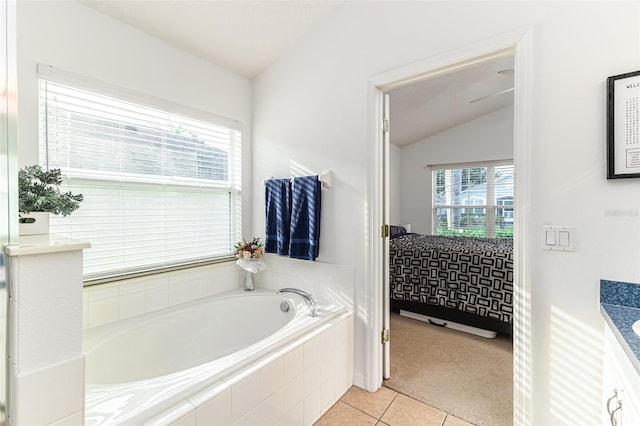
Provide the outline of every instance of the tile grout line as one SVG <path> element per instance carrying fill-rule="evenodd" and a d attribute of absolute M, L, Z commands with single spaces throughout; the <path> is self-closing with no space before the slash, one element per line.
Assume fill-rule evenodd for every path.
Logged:
<path fill-rule="evenodd" d="M 398 395 L 402 395 L 405 397 L 417 402 L 422 405 L 430 407 L 439 411 L 445 414 L 442 422 L 440 426 L 444 426 L 448 417 L 451 416 L 457 418 L 451 414 L 445 411 L 431 405 L 423 402 L 410 396 L 386 386 L 383 384 L 382 386 L 396 393 L 396 394 L 389 403 L 382 413 L 379 418 L 378 418 L 366 412 L 362 409 L 346 401 L 341 398 L 338 401 L 343 403 L 357 410 L 371 418 L 376 420 L 378 424 L 380 422 L 386 425 L 381 419 L 382 419 L 393 403 L 397 399 Z M 473 426 L 477 426 L 463 419 L 460 419 L 472 425 Z"/>
<path fill-rule="evenodd" d="M 342 398 L 339 400 L 346 404 L 353 408 L 354 408 L 361 412 L 378 421 L 380 423 L 381 419 L 388 410 L 397 397 L 399 393 L 393 389 L 387 388 L 388 389 L 396 393 L 396 394 L 389 403 L 382 413 L 378 419 L 374 416 L 357 407 L 346 401 L 342 400 Z"/>
<path fill-rule="evenodd" d="M 350 407 L 351 407 L 357 410 L 371 418 L 376 420 L 378 421 L 381 420 L 377 418 L 366 412 L 358 407 L 355 406 L 348 402 L 341 399 L 338 401 L 342 402 Z"/>
<path fill-rule="evenodd" d="M 383 412 L 378 420 L 381 421 L 382 417 L 384 417 L 384 416 L 391 406 L 399 394 L 399 393 L 395 391 L 393 391 L 397 393 L 396 394 L 387 406 Z M 386 388 L 389 389 L 391 388 Z"/>
<path fill-rule="evenodd" d="M 397 393 L 396 394 L 396 395 L 392 401 L 393 402 L 397 396 L 398 395 L 402 395 L 421 404 L 435 409 L 446 414 L 444 418 L 441 426 L 444 426 L 446 419 L 450 416 L 457 418 L 459 418 L 447 412 L 431 405 L 423 402 L 419 400 L 408 395 L 391 388 L 386 386 L 383 384 L 382 386 L 386 387 L 391 390 Z M 477 426 L 472 423 L 460 418 L 459 419 L 464 421 L 472 425 L 473 426 Z M 386 414 L 386 412 L 391 404 L 389 404 L 389 405 L 385 411 Z"/>

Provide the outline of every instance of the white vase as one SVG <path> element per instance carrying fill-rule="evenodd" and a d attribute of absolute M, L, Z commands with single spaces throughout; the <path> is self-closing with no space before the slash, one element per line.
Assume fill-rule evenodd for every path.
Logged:
<path fill-rule="evenodd" d="M 255 290 L 253 273 L 249 271 L 245 270 L 244 285 L 244 291 L 251 291 Z"/>
<path fill-rule="evenodd" d="M 29 213 L 19 213 L 19 236 L 49 234 L 49 220 L 50 212 L 33 212 Z"/>

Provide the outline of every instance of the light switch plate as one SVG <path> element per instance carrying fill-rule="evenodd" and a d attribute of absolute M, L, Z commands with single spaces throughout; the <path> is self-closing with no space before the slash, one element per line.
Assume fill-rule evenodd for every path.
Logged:
<path fill-rule="evenodd" d="M 575 228 L 571 226 L 552 226 L 544 225 L 542 228 L 542 250 L 574 252 L 575 243 Z"/>

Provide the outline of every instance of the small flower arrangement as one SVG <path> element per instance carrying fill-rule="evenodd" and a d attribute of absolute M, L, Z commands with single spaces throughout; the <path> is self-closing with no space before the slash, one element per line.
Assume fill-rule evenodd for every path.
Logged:
<path fill-rule="evenodd" d="M 258 273 L 266 268 L 266 264 L 263 259 L 264 249 L 263 244 L 260 240 L 260 238 L 254 238 L 250 241 L 243 240 L 234 245 L 237 259 L 236 264 L 246 271 L 245 276 L 245 290 L 248 291 L 253 290 L 253 281 L 252 274 Z"/>
<path fill-rule="evenodd" d="M 255 237 L 250 241 L 243 240 L 237 243 L 234 247 L 236 251 L 236 257 L 239 259 L 257 259 L 261 258 L 264 253 L 264 248 L 262 243 L 259 238 Z"/>

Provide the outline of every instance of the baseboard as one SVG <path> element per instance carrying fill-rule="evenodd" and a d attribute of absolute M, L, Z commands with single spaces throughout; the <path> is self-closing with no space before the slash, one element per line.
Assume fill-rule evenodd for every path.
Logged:
<path fill-rule="evenodd" d="M 364 374 L 360 372 L 354 372 L 353 381 L 353 385 L 362 389 L 366 389 L 365 382 Z"/>
<path fill-rule="evenodd" d="M 454 322 L 411 312 L 400 309 L 400 315 L 425 322 L 437 326 L 444 327 L 464 332 L 486 338 L 494 338 L 498 335 L 496 332 Z"/>

